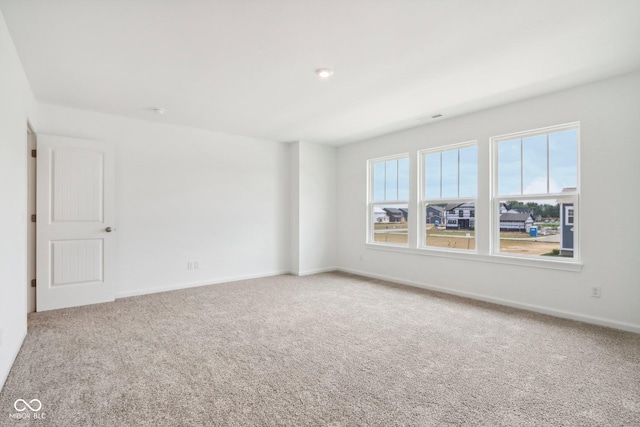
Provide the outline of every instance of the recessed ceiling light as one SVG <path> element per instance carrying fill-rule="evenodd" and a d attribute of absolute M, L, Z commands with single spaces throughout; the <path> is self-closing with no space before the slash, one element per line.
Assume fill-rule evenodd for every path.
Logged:
<path fill-rule="evenodd" d="M 318 76 L 319 77 L 323 79 L 327 79 L 333 75 L 333 71 L 331 69 L 327 68 L 320 68 L 315 71 Z"/>
<path fill-rule="evenodd" d="M 157 107 L 152 109 L 156 114 L 160 114 L 161 115 L 165 113 L 165 109 L 163 108 L 159 108 Z"/>

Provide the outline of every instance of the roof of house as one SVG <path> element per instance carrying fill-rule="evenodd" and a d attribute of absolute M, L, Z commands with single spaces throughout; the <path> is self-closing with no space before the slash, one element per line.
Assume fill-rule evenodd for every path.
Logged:
<path fill-rule="evenodd" d="M 442 212 L 446 209 L 445 208 L 438 206 L 427 206 L 427 209 L 432 209 L 436 210 L 440 212 Z"/>
<path fill-rule="evenodd" d="M 383 208 L 383 210 L 387 212 L 387 214 L 395 216 L 402 216 L 403 214 L 401 210 L 397 208 Z"/>
<path fill-rule="evenodd" d="M 473 203 L 448 203 L 445 209 L 448 211 L 452 210 L 459 207 L 464 208 L 468 208 L 473 209 L 474 207 Z"/>
<path fill-rule="evenodd" d="M 523 222 L 530 218 L 532 218 L 531 214 L 525 213 L 503 213 L 500 217 L 500 221 L 523 221 Z"/>

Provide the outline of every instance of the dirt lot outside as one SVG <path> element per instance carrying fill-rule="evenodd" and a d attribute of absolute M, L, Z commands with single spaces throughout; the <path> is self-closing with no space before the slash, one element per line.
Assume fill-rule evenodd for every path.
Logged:
<path fill-rule="evenodd" d="M 504 253 L 514 254 L 535 255 L 541 255 L 550 253 L 554 249 L 559 249 L 561 245 L 557 242 L 548 242 L 529 237 L 529 235 L 525 233 L 501 232 L 500 251 Z M 427 246 L 442 248 L 473 250 L 475 249 L 475 232 L 472 230 L 445 230 L 433 227 L 430 223 L 427 227 L 425 238 Z M 380 233 L 374 233 L 374 242 L 394 244 L 408 244 L 408 231 L 406 223 L 385 223 L 383 224 L 375 224 L 374 230 L 389 230 L 388 232 Z M 465 236 L 469 233 L 469 237 Z"/>

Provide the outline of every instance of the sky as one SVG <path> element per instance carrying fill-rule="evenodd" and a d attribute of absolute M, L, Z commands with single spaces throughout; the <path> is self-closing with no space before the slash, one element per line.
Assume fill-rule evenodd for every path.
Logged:
<path fill-rule="evenodd" d="M 577 130 L 570 130 L 549 134 L 549 180 L 547 184 L 547 147 L 546 134 L 527 138 L 510 140 L 499 143 L 498 152 L 498 195 L 507 195 L 560 193 L 564 188 L 577 186 Z"/>
<path fill-rule="evenodd" d="M 374 163 L 374 201 L 378 202 L 402 200 L 409 200 L 409 158 L 402 158 Z"/>
<path fill-rule="evenodd" d="M 472 198 L 477 196 L 477 147 L 469 147 L 457 150 L 450 150 L 439 153 L 429 154 L 425 155 L 425 196 L 427 199 L 454 198 L 461 198 L 465 197 Z"/>
<path fill-rule="evenodd" d="M 498 146 L 498 192 L 499 196 L 557 193 L 568 187 L 577 187 L 577 131 L 573 129 L 548 134 L 549 138 L 547 163 L 547 134 L 500 142 Z M 477 198 L 477 146 L 460 149 L 450 150 L 424 155 L 425 172 L 424 177 L 425 198 L 431 200 L 438 199 Z M 402 158 L 374 163 L 374 202 L 409 201 L 409 158 Z M 547 183 L 547 170 L 549 179 Z"/>
<path fill-rule="evenodd" d="M 477 147 L 469 147 L 458 150 L 451 150 L 425 155 L 425 189 L 426 197 L 434 199 L 446 198 L 477 197 Z M 409 199 L 409 158 L 404 158 L 374 163 L 374 202 L 384 202 Z"/>

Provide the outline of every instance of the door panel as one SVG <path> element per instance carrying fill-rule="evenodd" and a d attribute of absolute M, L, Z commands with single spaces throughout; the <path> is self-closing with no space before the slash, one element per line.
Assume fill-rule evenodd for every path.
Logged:
<path fill-rule="evenodd" d="M 114 155 L 112 146 L 106 143 L 54 136 L 38 135 L 37 208 L 37 310 L 41 311 L 110 301 L 114 299 L 113 261 L 115 257 L 115 237 L 113 232 L 106 232 L 108 226 L 115 230 L 114 205 Z"/>
<path fill-rule="evenodd" d="M 103 281 L 103 239 L 87 239 L 85 240 L 77 240 L 51 241 L 51 259 L 50 263 L 53 275 L 51 283 L 51 287 L 63 285 Z"/>
<path fill-rule="evenodd" d="M 82 221 L 102 223 L 103 217 L 104 158 L 103 153 L 94 151 L 78 149 L 71 150 L 67 149 L 54 149 L 52 153 L 51 185 L 53 209 L 52 222 L 75 222 Z"/>

